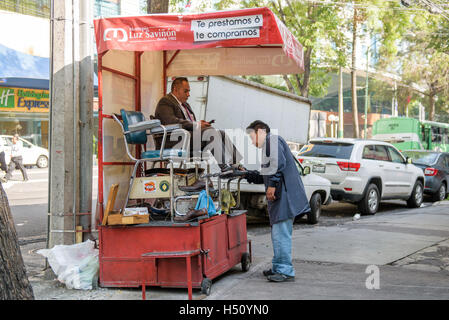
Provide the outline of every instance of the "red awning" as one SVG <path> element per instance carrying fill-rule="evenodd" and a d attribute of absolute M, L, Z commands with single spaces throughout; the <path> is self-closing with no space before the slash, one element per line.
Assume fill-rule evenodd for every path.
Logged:
<path fill-rule="evenodd" d="M 183 50 L 214 48 L 282 48 L 285 55 L 294 62 L 296 71 L 303 72 L 304 68 L 302 45 L 296 39 L 282 22 L 267 8 L 248 9 L 189 15 L 161 14 L 129 17 L 102 18 L 94 20 L 97 48 L 99 54 L 109 50 L 136 51 L 160 51 Z"/>

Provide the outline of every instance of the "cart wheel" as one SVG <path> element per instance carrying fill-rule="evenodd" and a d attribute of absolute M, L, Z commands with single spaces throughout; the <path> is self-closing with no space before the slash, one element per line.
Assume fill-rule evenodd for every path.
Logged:
<path fill-rule="evenodd" d="M 242 254 L 241 261 L 241 267 L 243 272 L 245 272 L 249 270 L 251 265 L 250 257 L 249 253 L 245 252 Z"/>
<path fill-rule="evenodd" d="M 201 284 L 201 291 L 202 293 L 207 295 L 208 296 L 210 295 L 212 282 L 209 278 L 204 278 Z"/>

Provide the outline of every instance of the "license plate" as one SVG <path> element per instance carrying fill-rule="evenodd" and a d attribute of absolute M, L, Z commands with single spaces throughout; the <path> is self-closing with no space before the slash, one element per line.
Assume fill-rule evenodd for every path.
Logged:
<path fill-rule="evenodd" d="M 325 173 L 325 171 L 326 167 L 322 165 L 313 165 L 312 170 L 313 172 L 320 173 Z"/>

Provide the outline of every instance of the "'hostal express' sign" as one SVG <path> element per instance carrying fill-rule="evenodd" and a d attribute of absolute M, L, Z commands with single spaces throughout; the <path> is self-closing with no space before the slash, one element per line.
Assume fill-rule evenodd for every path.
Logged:
<path fill-rule="evenodd" d="M 49 112 L 49 91 L 47 90 L 26 89 L 20 88 L 0 87 L 0 111 L 17 112 Z"/>

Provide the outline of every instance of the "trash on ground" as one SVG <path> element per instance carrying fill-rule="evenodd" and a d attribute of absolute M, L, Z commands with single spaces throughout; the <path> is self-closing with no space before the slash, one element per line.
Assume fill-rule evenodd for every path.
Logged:
<path fill-rule="evenodd" d="M 72 245 L 57 245 L 50 249 L 41 249 L 36 252 L 47 258 L 50 266 L 60 282 L 64 283 L 68 289 L 73 289 L 92 290 L 93 281 L 97 279 L 98 269 L 99 271 L 98 249 L 94 248 L 95 242 L 90 240 L 85 241 L 85 242 Z"/>

